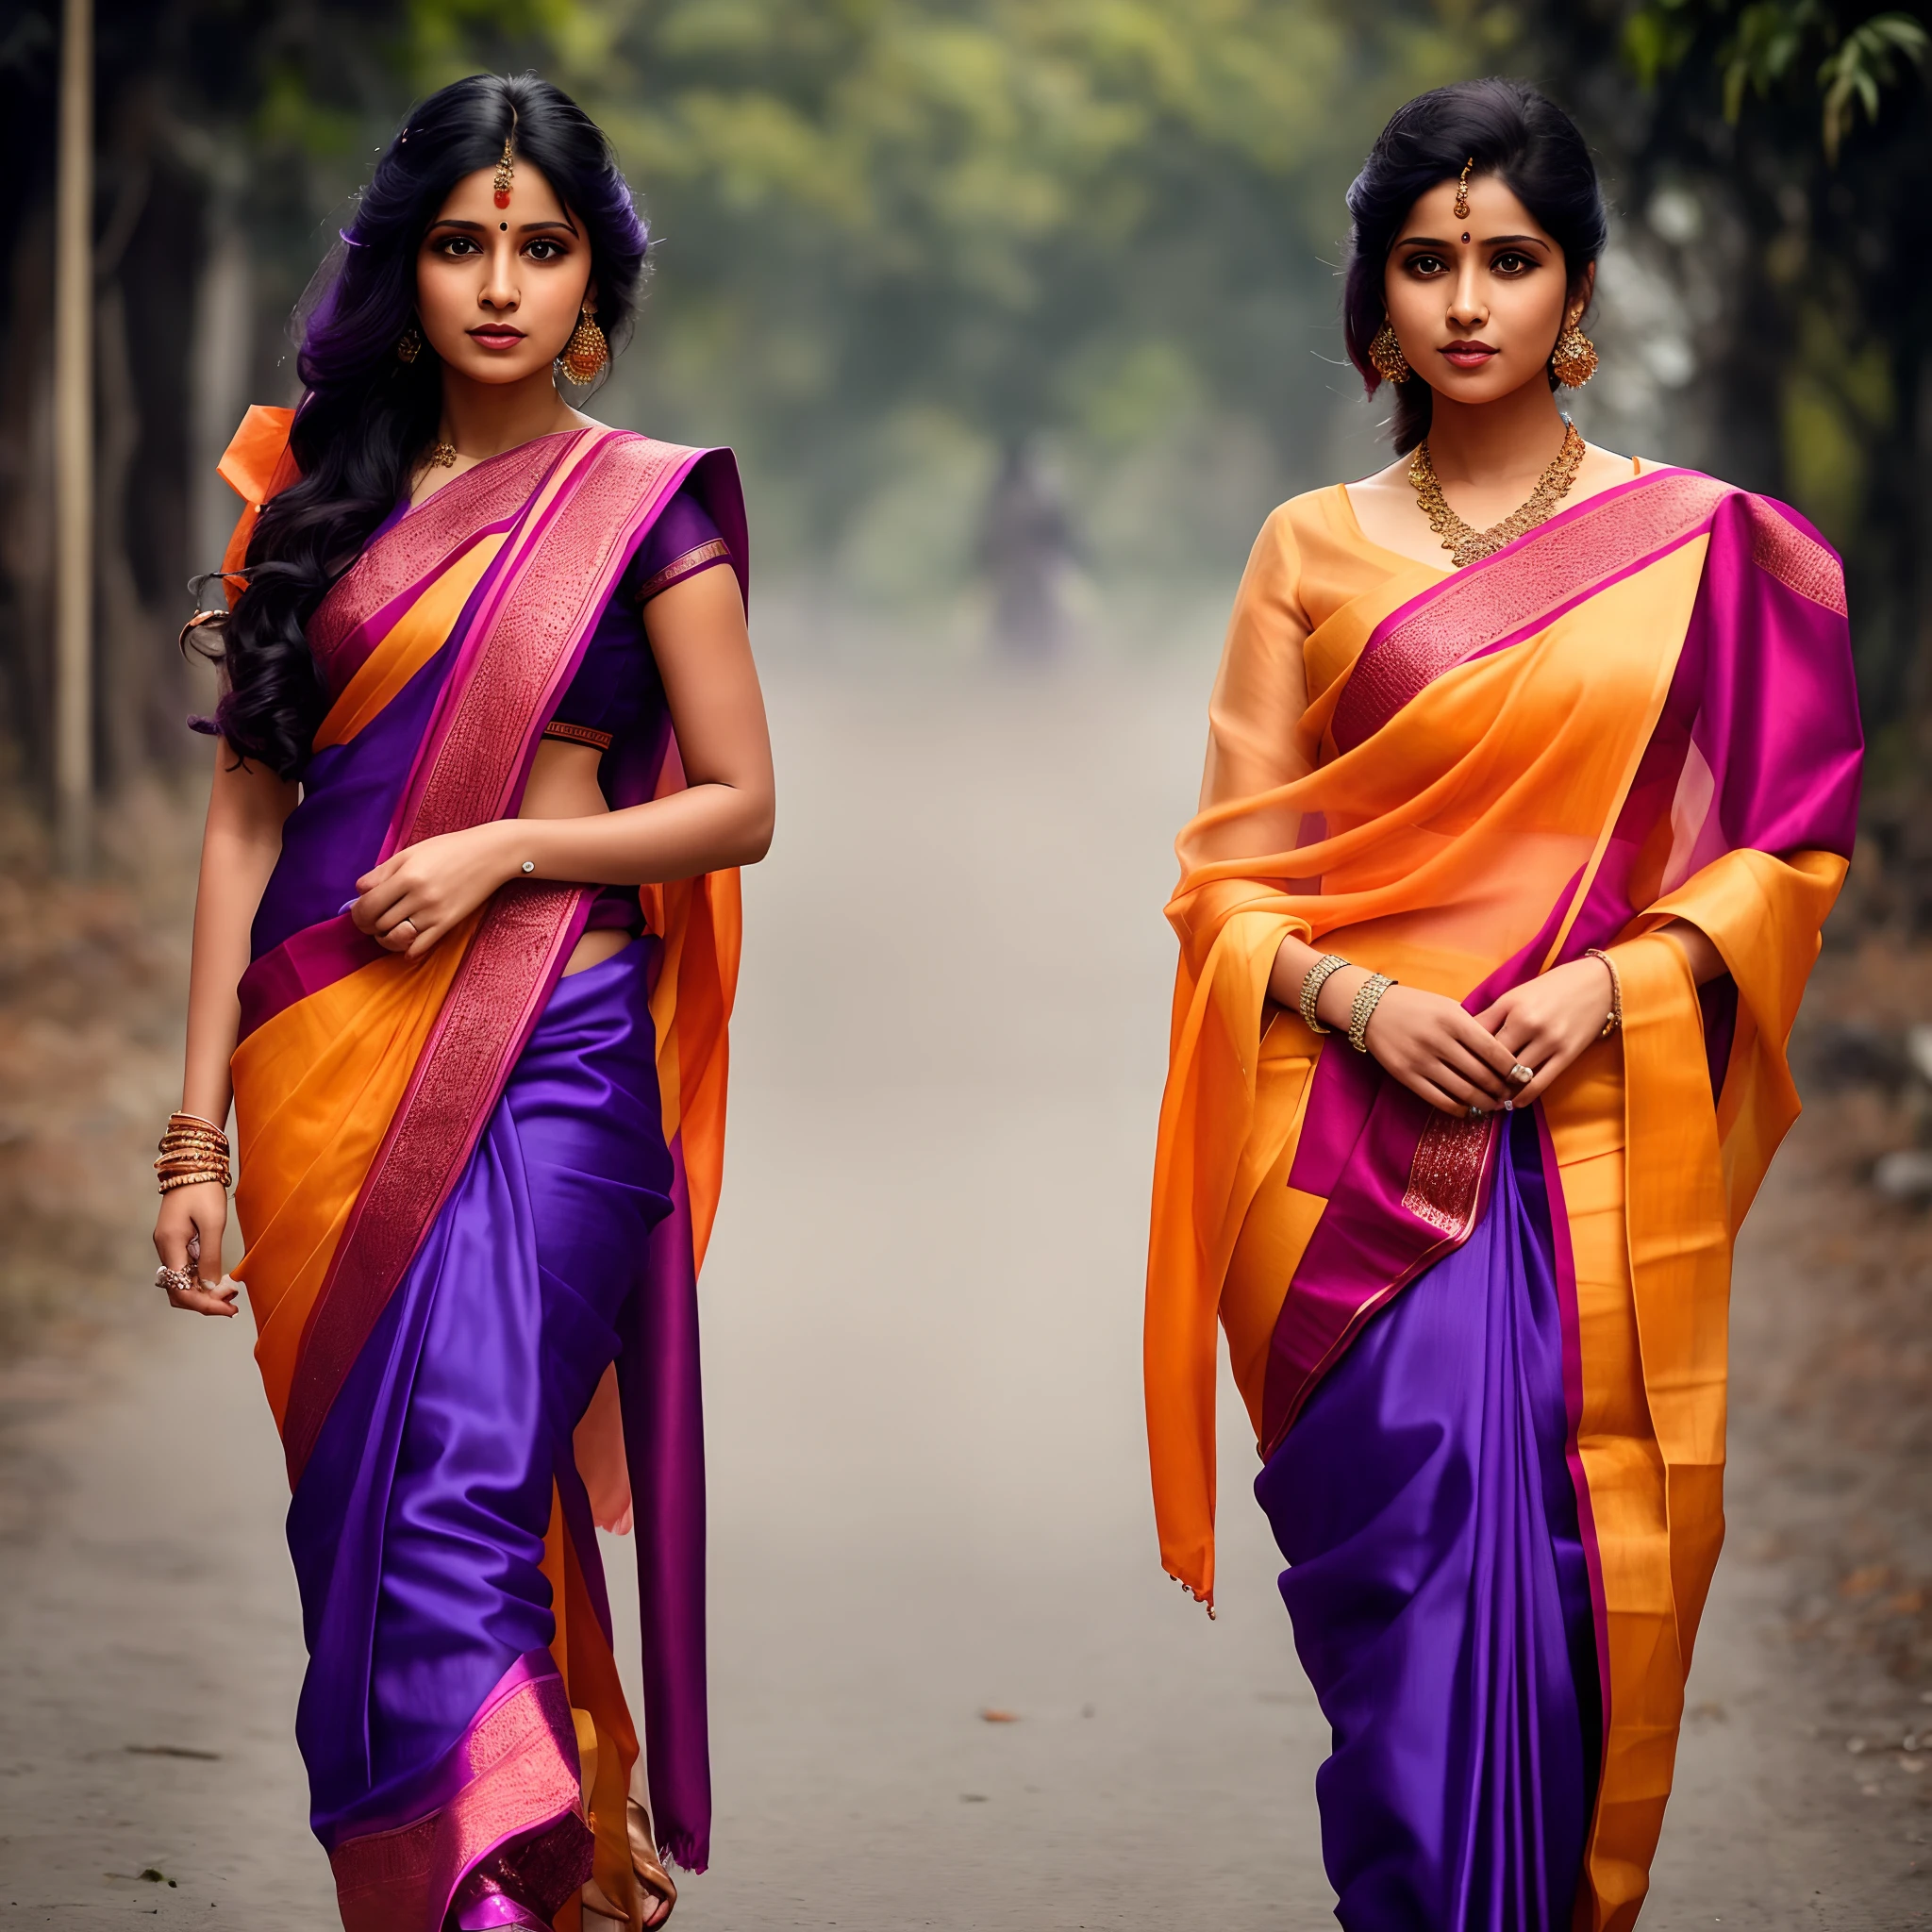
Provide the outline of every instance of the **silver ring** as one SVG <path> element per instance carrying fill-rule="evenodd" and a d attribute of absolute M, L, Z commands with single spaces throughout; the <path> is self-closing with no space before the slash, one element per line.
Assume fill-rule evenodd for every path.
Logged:
<path fill-rule="evenodd" d="M 1521 1063 L 1515 1063 L 1509 1071 L 1509 1076 L 1518 1086 L 1526 1086 L 1536 1077 L 1535 1070 Z"/>
<path fill-rule="evenodd" d="M 1478 1119 L 1484 1117 L 1486 1110 L 1479 1106 L 1472 1103 L 1467 1108 L 1467 1116 L 1472 1119 Z"/>

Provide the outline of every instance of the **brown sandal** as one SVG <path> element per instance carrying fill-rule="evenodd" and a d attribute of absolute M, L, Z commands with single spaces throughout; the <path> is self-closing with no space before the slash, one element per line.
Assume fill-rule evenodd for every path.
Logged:
<path fill-rule="evenodd" d="M 643 1924 L 651 1929 L 667 1924 L 677 1900 L 677 1889 L 658 1855 L 652 1821 L 644 1803 L 634 1794 L 627 1801 L 628 1834 L 634 1872 L 641 1889 L 655 1904 L 646 1907 Z M 661 1912 L 654 1908 L 661 1904 Z"/>
<path fill-rule="evenodd" d="M 658 1857 L 649 1810 L 636 1790 L 642 1785 L 641 1764 L 626 1806 L 627 1832 L 633 1873 L 639 1890 L 642 1915 L 634 1921 L 610 1901 L 593 1880 L 584 1886 L 581 1897 L 584 1907 L 635 1932 L 655 1932 L 668 1922 L 677 1899 L 677 1889 Z"/>

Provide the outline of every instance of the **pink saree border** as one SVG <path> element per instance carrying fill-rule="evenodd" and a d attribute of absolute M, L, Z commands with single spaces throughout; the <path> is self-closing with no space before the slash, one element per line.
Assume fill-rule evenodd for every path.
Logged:
<path fill-rule="evenodd" d="M 542 720 L 522 741 L 500 726 L 504 716 L 522 717 L 540 705 L 545 716 L 574 670 L 575 654 L 644 530 L 704 453 L 614 432 L 586 431 L 586 445 L 566 450 L 552 474 L 575 468 L 557 495 L 535 506 L 537 514 L 508 540 L 516 552 L 478 610 L 426 736 L 425 746 L 398 813 L 391 849 L 505 812 L 520 791 Z M 546 594 L 530 595 L 525 578 L 530 559 L 561 547 L 562 558 L 547 556 Z M 521 643 L 516 652 L 489 649 L 501 625 L 514 625 Z M 580 587 L 575 601 L 558 594 L 573 580 Z"/>
<path fill-rule="evenodd" d="M 1660 470 L 1606 491 L 1541 525 L 1491 557 L 1431 585 L 1377 625 L 1363 649 L 1337 703 L 1331 728 L 1337 749 L 1352 750 L 1382 727 L 1431 683 L 1457 665 L 1525 638 L 1575 606 L 1697 536 L 1734 487 L 1692 471 Z"/>
<path fill-rule="evenodd" d="M 654 442 L 626 432 L 583 430 L 558 452 L 505 548 L 511 553 L 464 638 L 382 850 L 386 854 L 433 835 L 513 812 L 549 710 L 575 668 L 597 613 L 645 529 L 704 452 Z M 284 1449 L 291 1488 L 298 1482 L 335 1397 L 460 1172 L 586 921 L 594 888 L 517 881 L 498 891 L 483 916 L 343 1229 L 304 1332 L 283 1424 Z"/>
<path fill-rule="evenodd" d="M 344 1932 L 438 1932 L 462 1877 L 501 1844 L 576 1814 L 582 1802 L 575 1726 L 564 1684 L 545 1657 L 535 1665 L 525 1657 L 513 1664 L 484 1703 L 453 1753 L 460 1786 L 442 1805 L 408 1824 L 343 1840 L 329 1855 Z"/>
<path fill-rule="evenodd" d="M 513 520 L 564 453 L 569 441 L 586 432 L 565 431 L 535 440 L 475 465 L 409 511 L 366 550 L 321 601 L 308 626 L 308 643 L 325 675 L 353 635 L 467 550 L 487 532 Z"/>
<path fill-rule="evenodd" d="M 1384 1242 L 1407 1243 L 1410 1252 L 1392 1267 L 1385 1265 L 1381 1284 L 1365 1297 L 1354 1300 L 1347 1283 L 1323 1285 L 1306 1278 L 1310 1256 L 1305 1253 L 1271 1341 L 1264 1396 L 1263 1460 L 1274 1455 L 1319 1384 L 1374 1314 L 1432 1267 L 1464 1243 L 1481 1221 L 1493 1179 L 1503 1113 L 1475 1119 L 1437 1117 L 1448 1130 L 1430 1147 L 1431 1120 L 1418 1138 L 1398 1204 L 1403 1219 L 1384 1213 Z M 1361 1174 L 1370 1202 L 1384 1191 L 1372 1163 Z M 1416 1228 L 1432 1229 L 1435 1238 L 1417 1243 Z M 1372 1149 L 1357 1145 L 1353 1159 L 1369 1160 Z M 1371 1123 L 1361 1140 L 1371 1141 L 1380 1123 Z"/>

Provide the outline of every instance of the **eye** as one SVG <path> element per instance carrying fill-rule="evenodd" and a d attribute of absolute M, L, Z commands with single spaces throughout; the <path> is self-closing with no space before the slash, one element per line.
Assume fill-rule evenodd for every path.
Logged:
<path fill-rule="evenodd" d="M 473 238 L 460 234 L 453 234 L 439 238 L 433 245 L 438 253 L 446 258 L 455 259 L 482 253 Z"/>
<path fill-rule="evenodd" d="M 525 252 L 529 259 L 539 262 L 549 262 L 562 259 L 569 254 L 568 246 L 554 239 L 540 237 L 527 243 Z"/>
<path fill-rule="evenodd" d="M 1517 251 L 1506 251 L 1495 258 L 1491 265 L 1492 272 L 1506 275 L 1520 275 L 1532 270 L 1538 265 L 1533 259 Z"/>
<path fill-rule="evenodd" d="M 1447 268 L 1441 258 L 1431 253 L 1419 253 L 1410 257 L 1406 265 L 1408 273 L 1421 276 L 1429 276 L 1444 273 Z"/>

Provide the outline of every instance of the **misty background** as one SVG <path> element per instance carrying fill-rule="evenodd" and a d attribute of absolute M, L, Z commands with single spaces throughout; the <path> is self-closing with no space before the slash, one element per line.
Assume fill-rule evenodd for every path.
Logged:
<path fill-rule="evenodd" d="M 191 575 L 215 562 L 236 507 L 212 467 L 246 404 L 296 399 L 290 315 L 410 100 L 466 72 L 536 67 L 576 95 L 611 133 L 654 229 L 654 281 L 636 338 L 591 408 L 665 439 L 735 445 L 747 477 L 760 594 L 820 653 L 884 636 L 894 653 L 1158 649 L 1190 623 L 1218 623 L 1254 529 L 1282 497 L 1380 464 L 1376 410 L 1343 358 L 1336 310 L 1347 182 L 1389 111 L 1424 87 L 1496 71 L 1534 79 L 1576 113 L 1596 151 L 1617 218 L 1591 324 L 1604 369 L 1573 405 L 1588 435 L 1613 447 L 1706 469 L 1796 504 L 1848 558 L 1862 686 L 1877 748 L 1873 812 L 1909 919 L 1932 909 L 1932 852 L 1911 809 L 1932 661 L 1932 128 L 1922 71 L 1927 8 L 1754 0 L 101 0 L 96 31 L 97 780 L 105 798 L 189 757 L 190 677 L 172 650 Z M 0 652 L 6 784 L 31 804 L 49 783 L 53 193 L 58 21 L 54 0 L 7 0 L 0 31 Z"/>

